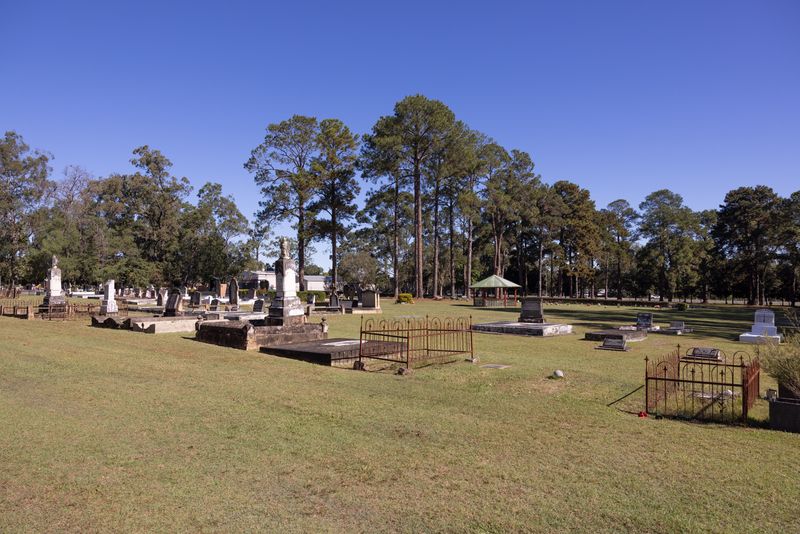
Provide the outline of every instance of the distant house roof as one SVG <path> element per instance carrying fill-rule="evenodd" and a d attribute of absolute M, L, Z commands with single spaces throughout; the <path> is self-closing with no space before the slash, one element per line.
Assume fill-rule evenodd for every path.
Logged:
<path fill-rule="evenodd" d="M 512 288 L 520 288 L 521 286 L 517 284 L 496 275 L 492 275 L 470 286 L 471 288 L 476 289 Z"/>

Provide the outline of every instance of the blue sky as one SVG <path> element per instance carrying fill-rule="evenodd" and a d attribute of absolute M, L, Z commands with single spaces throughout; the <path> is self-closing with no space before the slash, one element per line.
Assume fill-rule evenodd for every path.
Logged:
<path fill-rule="evenodd" d="M 205 181 L 219 181 L 248 217 L 257 209 L 258 191 L 242 164 L 263 136 L 266 125 L 297 114 L 342 118 L 355 132 L 364 133 L 402 97 L 417 93 L 445 101 L 462 120 L 508 147 L 529 151 L 546 182 L 569 179 L 590 190 L 599 207 L 621 196 L 636 206 L 649 192 L 666 187 L 681 194 L 692 209 L 716 208 L 731 187 L 766 183 L 783 196 L 800 188 L 800 1 L 593 2 L 283 2 L 25 2 L 0 0 L 0 130 L 17 130 L 31 146 L 52 152 L 56 178 L 67 164 L 79 164 L 97 176 L 128 171 L 132 148 L 145 144 L 159 149 L 174 162 L 173 173 L 189 177 L 197 190 Z M 327 268 L 325 246 L 319 246 L 318 261 Z"/>

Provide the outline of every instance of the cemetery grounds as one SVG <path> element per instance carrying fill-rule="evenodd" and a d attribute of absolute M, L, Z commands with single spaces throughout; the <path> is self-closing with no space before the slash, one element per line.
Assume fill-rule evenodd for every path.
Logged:
<path fill-rule="evenodd" d="M 596 351 L 597 342 L 583 341 L 584 331 L 634 321 L 638 308 L 565 305 L 545 305 L 547 321 L 574 324 L 574 335 L 544 339 L 475 333 L 476 364 L 463 362 L 417 369 L 410 375 L 344 370 L 200 343 L 189 333 L 153 335 L 88 327 L 88 320 L 53 322 L 0 318 L 0 532 L 127 531 L 403 531 L 500 532 L 505 531 L 678 532 L 800 532 L 800 436 L 763 429 L 767 402 L 758 400 L 747 427 L 636 417 L 643 404 L 644 356 L 659 357 L 680 345 L 754 350 L 732 341 L 752 323 L 753 308 L 719 306 L 683 311 L 654 310 L 657 324 L 684 319 L 695 333 L 679 337 L 653 334 L 626 352 Z M 474 322 L 515 320 L 519 311 L 477 310 L 462 303 L 422 301 L 412 305 L 394 305 L 384 299 L 384 315 L 472 316 Z M 360 318 L 356 316 L 330 316 L 330 337 L 358 337 Z M 761 394 L 775 383 L 762 372 Z M 557 368 L 566 372 L 562 381 L 546 378 Z M 486 362 L 509 365 L 506 369 L 481 368 Z"/>

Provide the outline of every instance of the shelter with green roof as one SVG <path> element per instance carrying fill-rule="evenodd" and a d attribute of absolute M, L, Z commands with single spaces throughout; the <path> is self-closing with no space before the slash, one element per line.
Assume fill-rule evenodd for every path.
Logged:
<path fill-rule="evenodd" d="M 514 289 L 511 306 L 516 306 L 518 301 L 517 290 L 522 286 L 496 275 L 492 275 L 470 286 L 471 289 L 476 290 L 473 300 L 473 305 L 479 307 L 509 307 L 509 290 Z"/>

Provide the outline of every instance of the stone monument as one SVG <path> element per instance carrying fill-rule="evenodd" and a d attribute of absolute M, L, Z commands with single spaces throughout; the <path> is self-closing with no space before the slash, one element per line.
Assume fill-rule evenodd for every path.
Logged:
<path fill-rule="evenodd" d="M 170 293 L 165 306 L 164 315 L 166 317 L 174 317 L 183 315 L 183 295 L 180 288 L 173 288 Z"/>
<path fill-rule="evenodd" d="M 228 298 L 230 307 L 232 311 L 238 310 L 239 300 L 239 286 L 238 281 L 234 276 L 230 282 L 228 286 Z"/>
<path fill-rule="evenodd" d="M 367 289 L 362 291 L 361 300 L 363 308 L 374 309 L 380 309 L 380 294 L 376 290 L 372 289 Z"/>
<path fill-rule="evenodd" d="M 542 306 L 542 301 L 540 297 L 524 297 L 520 300 L 522 304 L 521 311 L 518 321 L 522 323 L 533 323 L 537 324 L 544 323 L 544 320 Z"/>
<path fill-rule="evenodd" d="M 269 318 L 271 323 L 285 326 L 292 325 L 301 325 L 305 323 L 305 311 L 304 306 L 296 294 L 296 269 L 295 262 L 289 257 L 289 241 L 285 238 L 280 238 L 280 258 L 275 262 L 276 284 L 276 295 L 269 308 Z"/>
<path fill-rule="evenodd" d="M 54 254 L 52 257 L 52 266 L 47 272 L 47 278 L 45 284 L 46 292 L 42 306 L 61 305 L 67 304 L 63 295 L 61 279 L 61 270 L 57 267 L 58 259 Z"/>
<path fill-rule="evenodd" d="M 100 309 L 100 315 L 116 315 L 118 312 L 118 307 L 115 298 L 115 281 L 111 279 L 104 284 L 104 294 Z"/>
<path fill-rule="evenodd" d="M 760 309 L 755 312 L 754 323 L 751 328 L 750 332 L 744 333 L 739 336 L 739 341 L 746 343 L 769 343 L 767 342 L 781 343 L 782 339 L 781 335 L 779 334 L 775 325 L 775 313 L 768 309 Z"/>

